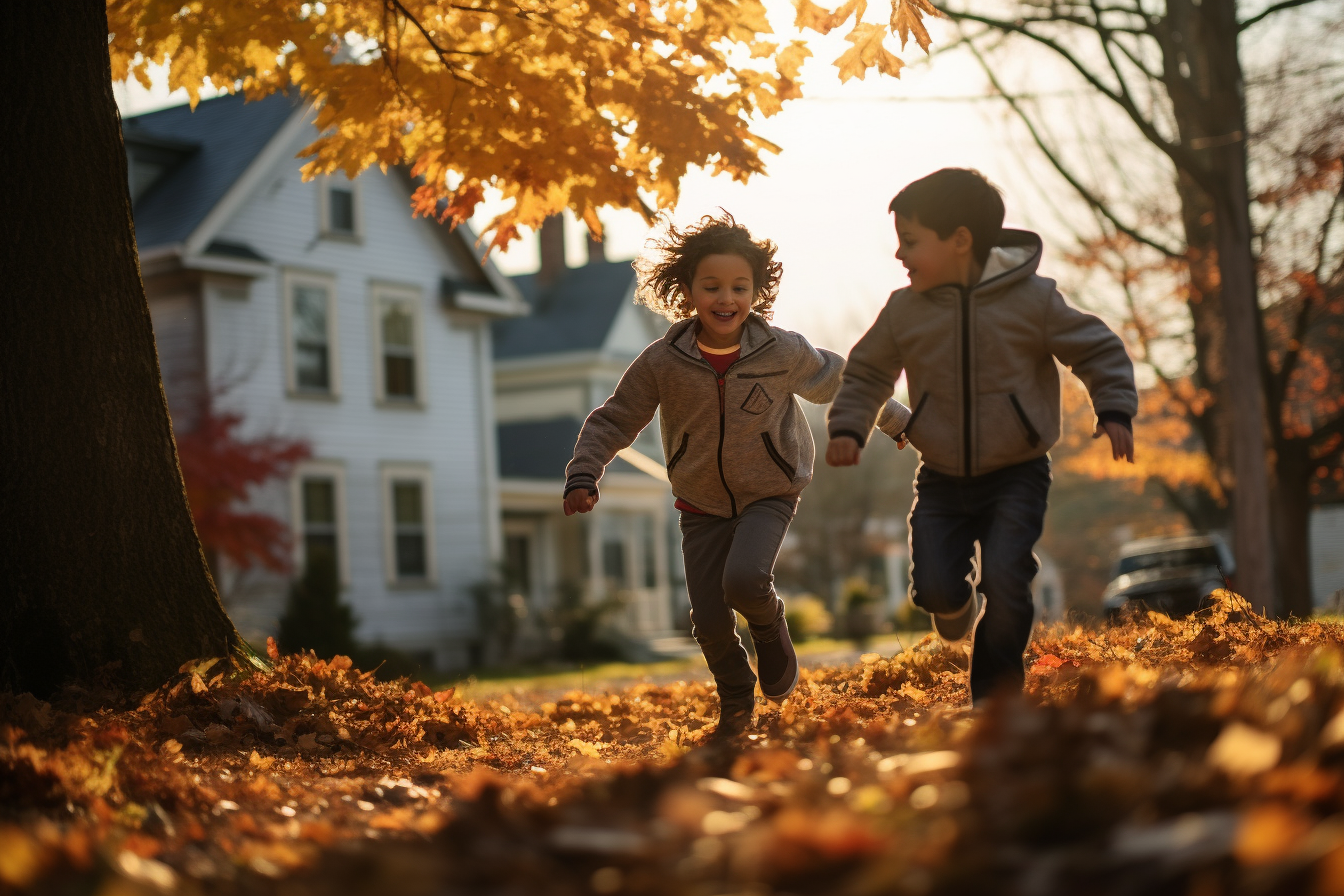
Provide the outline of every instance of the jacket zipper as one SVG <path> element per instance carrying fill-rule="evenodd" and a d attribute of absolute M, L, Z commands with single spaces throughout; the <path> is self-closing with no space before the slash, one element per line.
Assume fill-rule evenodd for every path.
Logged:
<path fill-rule="evenodd" d="M 719 432 L 717 462 L 721 481 L 730 501 L 730 511 L 733 518 L 737 516 L 735 498 L 728 485 L 723 467 L 723 448 L 726 430 L 726 412 L 725 381 L 727 370 L 721 377 L 714 371 L 716 376 L 719 402 Z"/>
<path fill-rule="evenodd" d="M 972 395 L 971 380 L 970 337 L 969 315 L 970 309 L 970 290 L 961 285 L 962 315 L 962 374 L 964 474 L 968 477 L 972 475 L 971 399 Z"/>

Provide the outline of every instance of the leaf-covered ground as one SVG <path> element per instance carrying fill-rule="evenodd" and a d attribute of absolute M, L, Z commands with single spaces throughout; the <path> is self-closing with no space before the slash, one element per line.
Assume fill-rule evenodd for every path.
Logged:
<path fill-rule="evenodd" d="M 241 674 L 207 660 L 128 710 L 96 710 L 113 695 L 71 691 L 52 705 L 25 695 L 0 695 L 0 892 L 63 893 L 536 894 L 1194 894 L 1344 894 L 1344 626 L 1317 622 L 1286 624 L 1255 617 L 1236 596 L 1225 593 L 1219 606 L 1189 621 L 1150 615 L 1108 628 L 1042 630 L 1030 646 L 1027 691 L 979 711 L 966 709 L 966 655 L 928 638 L 894 658 L 866 655 L 855 666 L 806 670 L 798 692 L 783 708 L 761 709 L 756 729 L 732 744 L 710 739 L 718 699 L 707 684 L 645 685 L 529 706 L 513 698 L 472 704 L 419 684 L 378 682 L 341 658 L 281 657 L 270 671 Z"/>

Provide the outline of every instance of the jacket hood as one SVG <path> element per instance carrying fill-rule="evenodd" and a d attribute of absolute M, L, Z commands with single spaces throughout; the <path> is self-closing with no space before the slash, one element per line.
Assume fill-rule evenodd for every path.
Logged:
<path fill-rule="evenodd" d="M 692 317 L 671 325 L 663 338 L 664 342 L 676 348 L 690 357 L 698 359 L 702 357 L 697 344 L 698 318 Z M 740 343 L 741 347 L 741 356 L 745 357 L 776 338 L 769 324 L 757 312 L 750 312 L 744 324 Z"/>
<path fill-rule="evenodd" d="M 982 293 L 1005 288 L 1035 274 L 1043 253 L 1043 241 L 1035 232 L 1005 228 L 1001 232 L 998 242 L 991 250 L 980 280 L 971 290 L 975 293 Z"/>

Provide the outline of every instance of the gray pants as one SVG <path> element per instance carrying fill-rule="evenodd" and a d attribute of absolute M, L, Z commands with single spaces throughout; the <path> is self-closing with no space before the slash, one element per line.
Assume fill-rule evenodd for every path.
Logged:
<path fill-rule="evenodd" d="M 738 634 L 734 611 L 740 612 L 754 631 L 773 637 L 778 620 L 784 615 L 784 605 L 774 589 L 773 567 L 799 500 L 795 497 L 776 497 L 759 500 L 747 506 L 735 519 L 683 512 L 679 518 L 692 622 L 692 634 L 702 650 L 719 691 L 722 706 L 749 706 L 753 704 L 756 678 Z"/>

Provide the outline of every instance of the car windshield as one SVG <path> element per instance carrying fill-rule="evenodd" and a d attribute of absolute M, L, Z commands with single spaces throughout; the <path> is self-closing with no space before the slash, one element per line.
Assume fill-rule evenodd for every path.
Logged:
<path fill-rule="evenodd" d="M 1217 566 L 1222 562 L 1215 546 L 1179 549 L 1143 554 L 1122 558 L 1118 565 L 1118 575 L 1153 569 L 1167 569 L 1192 566 Z"/>

